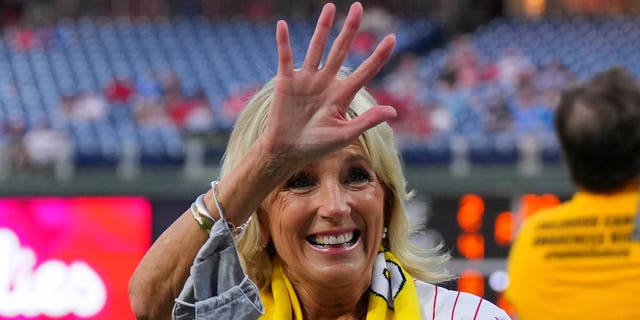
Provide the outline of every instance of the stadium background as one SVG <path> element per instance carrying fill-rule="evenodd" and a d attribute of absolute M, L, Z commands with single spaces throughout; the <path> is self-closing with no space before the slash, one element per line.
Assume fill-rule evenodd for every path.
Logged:
<path fill-rule="evenodd" d="M 0 244 L 0 319 L 120 319 L 132 317 L 126 298 L 126 281 L 149 244 L 217 177 L 217 166 L 234 116 L 251 93 L 275 73 L 274 20 L 284 18 L 290 22 L 295 56 L 301 59 L 322 1 L 239 1 L 97 0 L 23 1 L 0 1 Z M 399 44 L 390 63 L 369 86 L 380 101 L 398 107 L 400 117 L 393 122 L 406 166 L 409 187 L 417 195 L 408 203 L 416 231 L 413 238 L 421 246 L 443 241 L 454 257 L 450 268 L 461 277 L 445 286 L 479 294 L 509 310 L 500 294 L 507 282 L 503 263 L 518 225 L 538 208 L 555 205 L 573 192 L 551 126 L 553 108 L 561 89 L 613 65 L 622 65 L 639 75 L 640 7 L 633 1 L 564 0 L 398 1 L 364 1 L 366 19 L 347 64 L 355 67 L 384 33 L 396 32 Z M 336 1 L 342 13 L 350 1 Z"/>

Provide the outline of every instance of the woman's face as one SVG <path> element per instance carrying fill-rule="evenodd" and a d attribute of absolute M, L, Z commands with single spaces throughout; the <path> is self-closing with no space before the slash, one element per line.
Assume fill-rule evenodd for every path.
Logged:
<path fill-rule="evenodd" d="M 369 285 L 373 263 L 381 241 L 383 225 L 384 189 L 374 172 L 371 163 L 359 143 L 354 143 L 327 156 L 309 165 L 293 175 L 273 193 L 264 206 L 269 234 L 282 261 L 285 271 L 292 282 L 307 283 L 314 285 L 353 285 L 359 283 L 363 286 Z"/>

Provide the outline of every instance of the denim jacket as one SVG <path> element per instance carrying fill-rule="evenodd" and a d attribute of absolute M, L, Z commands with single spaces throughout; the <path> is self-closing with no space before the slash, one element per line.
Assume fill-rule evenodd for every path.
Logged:
<path fill-rule="evenodd" d="M 173 307 L 172 318 L 177 320 L 194 319 L 200 320 L 209 319 L 258 319 L 264 312 L 264 308 L 260 299 L 257 286 L 251 281 L 242 268 L 231 231 L 224 221 L 219 220 L 214 225 L 211 231 L 210 237 L 199 251 L 190 270 L 190 275 Z"/>

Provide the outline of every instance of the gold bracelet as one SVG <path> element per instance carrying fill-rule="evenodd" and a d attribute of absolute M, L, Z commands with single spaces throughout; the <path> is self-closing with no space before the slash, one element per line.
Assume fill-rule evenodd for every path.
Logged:
<path fill-rule="evenodd" d="M 217 220 L 211 215 L 211 214 L 205 204 L 204 201 L 205 194 L 202 194 L 196 198 L 195 202 L 196 208 L 200 214 L 208 218 L 214 222 Z"/>
<path fill-rule="evenodd" d="M 208 234 L 212 233 L 211 232 L 211 228 L 213 227 L 213 220 L 209 220 L 208 218 L 202 216 L 198 211 L 198 207 L 197 207 L 195 202 L 193 202 L 189 211 L 191 211 L 191 214 L 198 224 L 198 226 Z"/>

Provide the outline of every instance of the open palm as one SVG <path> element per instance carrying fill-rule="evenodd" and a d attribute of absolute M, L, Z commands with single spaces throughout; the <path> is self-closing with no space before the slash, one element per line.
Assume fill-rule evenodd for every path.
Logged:
<path fill-rule="evenodd" d="M 335 15 L 335 7 L 331 4 L 325 5 L 320 16 L 314 33 L 310 42 L 302 68 L 294 71 L 288 28 L 284 21 L 278 21 L 276 35 L 279 63 L 275 90 L 267 124 L 266 133 L 277 152 L 283 155 L 304 161 L 311 161 L 351 143 L 366 130 L 395 116 L 395 109 L 389 106 L 376 106 L 351 121 L 347 121 L 346 114 L 348 106 L 357 92 L 379 71 L 390 56 L 395 44 L 395 37 L 391 35 L 384 38 L 370 56 L 349 76 L 339 79 L 337 75 L 349 51 L 362 19 L 363 10 L 361 4 L 356 2 L 352 5 L 343 27 L 331 48 L 325 64 L 319 67 Z"/>

